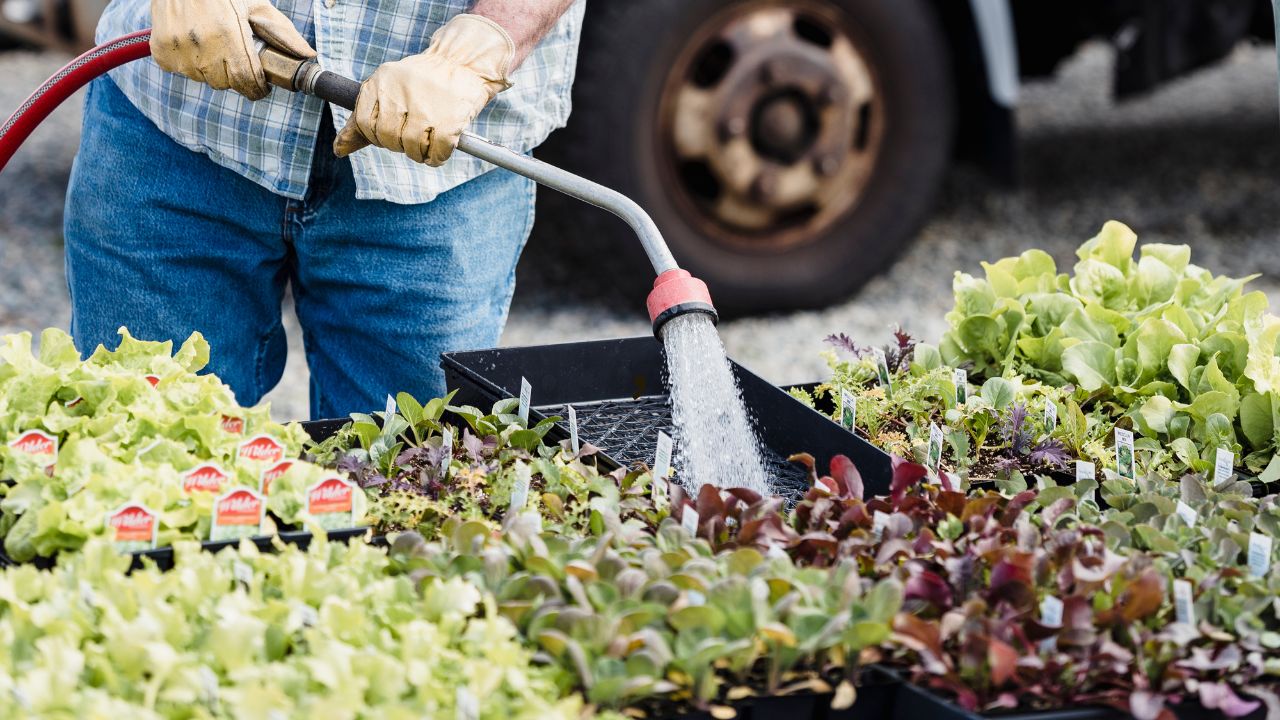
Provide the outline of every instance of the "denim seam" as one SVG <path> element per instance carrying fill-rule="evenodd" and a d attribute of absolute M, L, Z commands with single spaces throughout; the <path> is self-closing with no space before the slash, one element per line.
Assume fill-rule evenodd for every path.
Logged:
<path fill-rule="evenodd" d="M 283 332 L 283 325 L 279 322 L 275 322 L 264 333 L 260 333 L 257 350 L 255 356 L 254 391 L 257 398 L 255 405 L 266 393 L 264 377 L 264 369 L 267 352 L 270 346 L 271 338 L 278 332 Z"/>

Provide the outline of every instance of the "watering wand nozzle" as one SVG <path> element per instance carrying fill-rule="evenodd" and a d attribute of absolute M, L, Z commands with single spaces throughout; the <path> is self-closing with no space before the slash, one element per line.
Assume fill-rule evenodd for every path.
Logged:
<path fill-rule="evenodd" d="M 538 183 L 613 213 L 625 221 L 637 235 L 658 277 L 646 302 L 655 335 L 660 338 L 659 331 L 666 322 L 679 315 L 694 313 L 709 315 L 714 322 L 718 318 L 705 283 L 679 268 L 655 223 L 635 202 L 620 193 L 562 169 L 516 152 L 476 135 L 464 132 L 458 145 L 459 150 L 503 168 L 534 180 Z M 354 109 L 360 89 L 359 82 L 322 69 L 315 60 L 297 58 L 265 45 L 259 52 L 267 82 L 285 89 L 314 96 L 349 110 Z"/>

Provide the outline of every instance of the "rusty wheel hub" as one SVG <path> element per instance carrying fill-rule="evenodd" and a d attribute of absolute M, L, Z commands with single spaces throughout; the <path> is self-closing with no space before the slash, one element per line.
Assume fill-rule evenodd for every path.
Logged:
<path fill-rule="evenodd" d="M 874 76 L 854 40 L 832 8 L 822 3 L 790 2 L 783 8 L 772 2 L 739 4 L 709 19 L 699 28 L 673 67 L 664 89 L 659 137 L 669 181 L 683 209 L 707 235 L 726 245 L 768 250 L 803 244 L 817 237 L 855 206 L 870 177 L 881 136 L 882 113 Z"/>

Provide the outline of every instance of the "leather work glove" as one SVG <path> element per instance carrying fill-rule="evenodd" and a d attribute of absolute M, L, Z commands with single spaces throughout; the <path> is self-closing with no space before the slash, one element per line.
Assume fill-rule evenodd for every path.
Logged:
<path fill-rule="evenodd" d="M 488 18 L 460 13 L 435 32 L 427 50 L 422 53 L 381 65 L 362 85 L 354 113 L 334 141 L 334 154 L 343 157 L 371 144 L 405 154 L 414 160 L 434 167 L 442 165 L 451 156 L 463 132 L 487 104 L 500 92 L 510 87 L 508 75 L 515 53 L 515 44 L 505 30 Z"/>
<path fill-rule="evenodd" d="M 150 45 L 153 57 L 161 68 L 207 84 L 214 89 L 231 89 L 254 101 L 266 97 L 270 88 L 265 78 L 259 57 L 254 47 L 254 35 L 280 50 L 301 58 L 312 58 L 317 54 L 288 18 L 267 0 L 151 0 L 152 26 Z"/>

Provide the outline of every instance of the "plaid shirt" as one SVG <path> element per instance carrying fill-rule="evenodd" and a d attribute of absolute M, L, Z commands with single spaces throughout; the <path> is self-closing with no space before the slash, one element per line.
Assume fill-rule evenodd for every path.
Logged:
<path fill-rule="evenodd" d="M 324 103 L 316 98 L 274 89 L 267 98 L 254 103 L 231 91 L 216 91 L 203 84 L 163 71 L 150 58 L 115 69 L 110 76 L 145 116 L 176 141 L 282 196 L 301 200 L 306 193 Z M 380 65 L 424 50 L 436 28 L 469 7 L 472 0 L 272 0 L 318 51 L 322 67 L 359 80 L 367 77 Z M 529 152 L 566 121 L 570 111 L 570 98 L 585 0 L 577 0 L 512 76 L 514 86 L 497 97 L 478 117 L 471 130 L 518 151 Z M 433 169 L 381 148 L 368 148 L 350 156 L 359 199 L 383 199 L 403 204 L 422 203 L 493 168 L 460 152 L 442 167 Z M 99 42 L 150 26 L 150 0 L 111 0 L 96 30 Z M 342 128 L 351 113 L 331 106 L 335 127 Z"/>

